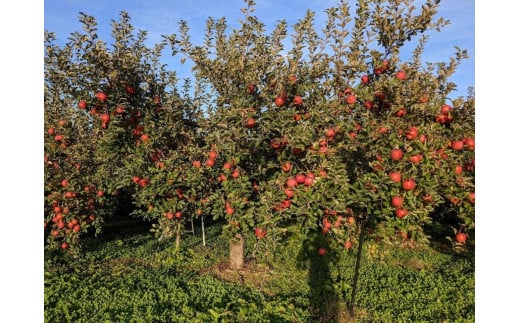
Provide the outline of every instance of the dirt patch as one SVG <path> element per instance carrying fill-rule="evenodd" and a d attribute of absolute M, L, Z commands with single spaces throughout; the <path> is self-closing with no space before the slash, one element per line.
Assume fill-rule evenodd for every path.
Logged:
<path fill-rule="evenodd" d="M 229 282 L 238 283 L 248 286 L 263 289 L 276 275 L 268 265 L 258 264 L 253 261 L 246 261 L 242 269 L 240 270 L 232 270 L 227 262 L 218 263 L 210 267 L 204 268 L 199 271 L 200 274 L 210 274 L 221 280 Z"/>

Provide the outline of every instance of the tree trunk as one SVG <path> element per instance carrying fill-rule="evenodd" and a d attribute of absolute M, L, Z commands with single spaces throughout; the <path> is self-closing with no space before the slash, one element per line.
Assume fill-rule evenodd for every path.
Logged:
<path fill-rule="evenodd" d="M 179 250 L 180 248 L 181 238 L 181 234 L 180 230 L 178 230 L 176 236 L 176 249 Z"/>
<path fill-rule="evenodd" d="M 234 270 L 240 270 L 243 268 L 244 260 L 244 236 L 238 233 L 235 237 L 230 240 L 230 268 Z"/>

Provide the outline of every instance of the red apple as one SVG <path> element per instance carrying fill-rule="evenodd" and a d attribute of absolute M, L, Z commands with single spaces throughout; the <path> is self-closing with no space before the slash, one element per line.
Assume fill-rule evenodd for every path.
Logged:
<path fill-rule="evenodd" d="M 402 207 L 404 204 L 404 199 L 400 196 L 394 196 L 393 198 L 392 196 L 391 202 L 392 206 L 398 208 Z"/>
<path fill-rule="evenodd" d="M 401 160 L 403 156 L 403 151 L 400 149 L 393 149 L 391 152 L 391 159 L 397 161 L 397 160 Z"/>
<path fill-rule="evenodd" d="M 452 141 L 451 144 L 451 148 L 455 150 L 462 150 L 464 146 L 464 142 L 461 140 L 455 140 L 457 141 Z"/>
<path fill-rule="evenodd" d="M 405 80 L 407 78 L 407 74 L 403 71 L 401 70 L 397 72 L 396 73 L 395 75 L 397 79 L 401 80 Z"/>
<path fill-rule="evenodd" d="M 456 241 L 460 243 L 466 243 L 467 237 L 467 235 L 466 234 L 462 232 L 458 232 L 455 237 Z"/>
<path fill-rule="evenodd" d="M 346 103 L 350 105 L 355 104 L 357 101 L 357 99 L 355 95 L 350 94 L 348 95 L 347 95 L 346 99 Z"/>
<path fill-rule="evenodd" d="M 416 186 L 416 182 L 412 179 L 408 179 L 404 181 L 403 180 L 402 186 L 404 190 L 408 190 L 409 191 L 413 190 Z"/>
<path fill-rule="evenodd" d="M 393 172 L 389 173 L 389 176 L 391 180 L 397 183 L 401 182 L 401 176 L 400 172 Z"/>
<path fill-rule="evenodd" d="M 420 163 L 421 162 L 423 158 L 422 154 L 418 154 L 416 155 L 411 155 L 409 159 L 411 163 L 416 164 Z"/>
<path fill-rule="evenodd" d="M 405 217 L 408 213 L 408 210 L 400 208 L 395 211 L 396 216 L 401 219 L 401 218 Z"/>
<path fill-rule="evenodd" d="M 295 177 L 296 182 L 299 184 L 303 184 L 305 181 L 306 176 L 303 174 L 297 174 Z"/>
<path fill-rule="evenodd" d="M 296 187 L 298 183 L 297 182 L 294 178 L 289 178 L 288 180 L 287 178 L 286 185 L 288 188 L 292 188 Z"/>
<path fill-rule="evenodd" d="M 442 115 L 448 116 L 452 108 L 450 105 L 445 104 L 441 106 L 441 110 L 440 111 Z"/>
<path fill-rule="evenodd" d="M 275 105 L 278 107 L 280 107 L 284 105 L 285 103 L 285 99 L 283 97 L 279 96 L 277 96 L 275 100 Z"/>

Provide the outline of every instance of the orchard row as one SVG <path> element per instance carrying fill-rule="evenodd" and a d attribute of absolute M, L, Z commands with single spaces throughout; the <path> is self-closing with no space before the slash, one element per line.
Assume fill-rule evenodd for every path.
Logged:
<path fill-rule="evenodd" d="M 97 38 L 94 18 L 83 14 L 79 20 L 85 25 L 84 33 L 73 33 L 65 47 L 55 46 L 52 33 L 46 34 L 45 79 L 45 226 L 48 233 L 47 247 L 53 250 L 79 251 L 81 237 L 93 228 L 100 233 L 104 221 L 131 205 L 130 213 L 153 223 L 153 230 L 159 239 L 176 238 L 178 246 L 186 222 L 195 218 L 210 217 L 227 221 L 223 233 L 238 241 L 245 235 L 254 234 L 268 248 L 281 244 L 290 233 L 304 237 L 311 232 L 323 233 L 330 249 L 340 250 L 357 244 L 359 218 L 366 218 L 374 235 L 391 243 L 427 243 L 425 228 L 441 210 L 457 212 L 458 224 L 451 224 L 453 245 L 460 248 L 474 228 L 474 165 L 474 97 L 449 99 L 449 94 L 454 85 L 447 80 L 466 54 L 461 50 L 447 63 L 420 65 L 424 41 L 419 41 L 411 61 L 400 61 L 399 50 L 405 40 L 400 33 L 377 44 L 382 50 L 368 50 L 371 39 L 361 32 L 370 28 L 382 36 L 391 27 L 382 23 L 380 18 L 387 14 L 361 5 L 357 16 L 351 22 L 342 3 L 328 12 L 329 27 L 319 36 L 314 29 L 312 12 L 299 21 L 292 36 L 293 46 L 284 56 L 282 42 L 287 33 L 285 22 L 280 22 L 269 35 L 265 33 L 264 25 L 248 15 L 238 30 L 227 34 L 225 21 L 209 19 L 204 46 L 191 45 L 188 26 L 182 21 L 179 34 L 170 36 L 152 49 L 145 47 L 143 33 L 134 34 L 126 12 L 114 26 L 115 44 L 113 51 Z M 159 62 L 166 46 L 193 63 L 196 78 L 181 85 L 175 74 Z M 419 14 L 428 19 L 408 24 L 398 23 L 406 36 L 442 26 L 442 21 L 433 21 L 434 7 L 424 6 Z M 354 30 L 350 37 L 340 31 L 346 23 Z M 247 13 L 251 14 L 254 3 L 248 2 Z"/>

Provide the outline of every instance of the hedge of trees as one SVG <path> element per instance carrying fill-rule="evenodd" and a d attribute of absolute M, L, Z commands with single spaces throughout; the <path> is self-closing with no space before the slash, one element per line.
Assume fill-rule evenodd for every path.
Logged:
<path fill-rule="evenodd" d="M 457 86 L 448 80 L 468 52 L 458 48 L 441 62 L 424 62 L 422 56 L 431 30 L 441 30 L 448 22 L 436 16 L 440 1 L 429 0 L 416 9 L 410 1 L 397 0 L 387 1 L 359 0 L 352 6 L 343 0 L 328 10 L 324 29 L 318 29 L 311 10 L 290 29 L 282 20 L 269 32 L 254 14 L 255 1 L 247 0 L 239 27 L 230 29 L 225 18 L 207 20 L 203 44 L 192 44 L 188 23 L 181 20 L 177 34 L 165 35 L 161 42 L 152 47 L 145 46 L 146 32 L 134 30 L 126 11 L 113 24 L 111 44 L 99 39 L 95 17 L 80 13 L 83 30 L 71 33 L 66 45 L 58 46 L 53 32 L 45 32 L 45 199 L 44 220 L 49 250 L 79 255 L 82 236 L 101 232 L 105 221 L 124 211 L 153 223 L 153 231 L 159 239 L 176 238 L 178 248 L 187 221 L 207 217 L 225 221 L 224 232 L 240 251 L 231 263 L 239 269 L 244 257 L 240 252 L 245 235 L 255 234 L 267 255 L 292 234 L 304 239 L 318 232 L 328 244 L 319 252 L 347 249 L 358 244 L 359 222 L 365 220 L 373 236 L 391 243 L 426 244 L 430 238 L 426 228 L 434 222 L 450 228 L 454 248 L 463 248 L 474 232 L 475 177 L 474 96 L 471 89 L 466 97 L 450 97 Z M 181 60 L 193 63 L 193 79 L 181 79 L 161 61 L 166 52 Z M 403 45 L 415 45 L 411 58 L 402 60 Z M 447 222 L 441 214 L 454 214 L 454 218 Z"/>

